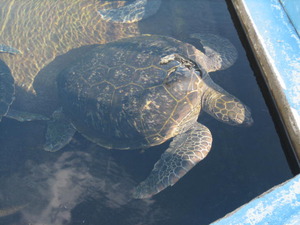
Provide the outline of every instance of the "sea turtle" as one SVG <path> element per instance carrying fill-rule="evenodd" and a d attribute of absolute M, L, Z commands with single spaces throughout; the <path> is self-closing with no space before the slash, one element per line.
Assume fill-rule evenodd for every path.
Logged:
<path fill-rule="evenodd" d="M 76 63 L 59 74 L 57 82 L 62 109 L 56 111 L 47 129 L 45 150 L 50 151 L 58 150 L 68 143 L 76 130 L 93 142 L 108 149 L 133 149 L 146 148 L 160 144 L 172 138 L 169 148 L 162 155 L 148 178 L 137 187 L 134 193 L 135 198 L 147 198 L 159 192 L 168 186 L 173 184 L 206 156 L 211 147 L 212 139 L 210 131 L 202 124 L 197 121 L 200 111 L 204 110 L 218 120 L 233 125 L 252 125 L 252 120 L 250 110 L 236 98 L 229 94 L 212 81 L 208 73 L 220 69 L 225 69 L 232 65 L 236 59 L 236 52 L 227 46 L 220 47 L 230 42 L 214 35 L 193 35 L 193 37 L 201 37 L 203 43 L 215 42 L 212 48 L 204 46 L 206 55 L 193 46 L 170 37 L 154 35 L 144 35 L 121 40 L 96 47 L 81 58 Z M 214 50 L 222 50 L 220 55 Z"/>
<path fill-rule="evenodd" d="M 14 89 L 14 81 L 9 69 L 3 61 L 0 61 L 0 122 L 2 118 L 2 117 L 6 115 L 9 109 L 9 108 L 13 101 Z"/>
<path fill-rule="evenodd" d="M 102 0 L 26 0 L 19 1 L 14 0 L 2 0 L 0 3 L 0 59 L 4 61 L 11 70 L 16 86 L 16 99 L 19 108 L 23 110 L 39 112 L 41 108 L 40 103 L 44 103 L 54 91 L 56 70 L 61 70 L 55 66 L 47 71 L 47 76 L 42 76 L 41 81 L 34 87 L 35 79 L 40 72 L 55 59 L 69 51 L 69 50 L 92 44 L 100 44 L 126 37 L 139 34 L 137 23 L 125 23 L 130 21 L 123 20 L 124 23 L 116 23 L 104 21 L 98 11 L 107 6 L 109 2 Z M 38 97 L 35 95 L 43 95 L 41 100 L 33 101 Z M 43 90 L 43 94 L 37 93 L 37 89 Z M 64 66 L 68 63 L 64 61 L 59 65 Z M 123 4 L 118 1 L 119 6 Z"/>
<path fill-rule="evenodd" d="M 160 6 L 161 2 L 161 0 L 135 0 L 134 2 L 124 6 L 117 8 L 99 9 L 98 11 L 103 19 L 107 21 L 117 22 L 121 23 L 128 22 L 136 22 L 149 17 L 150 16 L 151 16 L 157 12 Z"/>
<path fill-rule="evenodd" d="M 0 120 L 1 122 L 3 116 L 10 118 L 15 119 L 21 122 L 25 121 L 40 120 L 47 120 L 49 119 L 45 116 L 38 114 L 31 113 L 19 111 L 11 109 L 10 108 L 10 107 L 14 100 L 14 95 L 15 91 L 14 80 L 11 74 L 10 70 L 4 62 L 0 60 Z"/>

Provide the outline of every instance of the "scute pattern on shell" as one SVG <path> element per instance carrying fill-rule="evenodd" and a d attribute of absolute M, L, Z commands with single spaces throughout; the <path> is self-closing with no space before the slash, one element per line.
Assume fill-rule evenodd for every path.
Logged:
<path fill-rule="evenodd" d="M 196 101 L 190 101 L 189 97 L 196 97 L 192 93 L 197 91 L 197 83 L 200 79 L 191 74 L 189 70 L 180 67 L 179 62 L 173 61 L 165 65 L 160 64 L 161 58 L 175 52 L 189 57 L 188 52 L 194 47 L 169 37 L 146 35 L 98 46 L 78 61 L 76 65 L 61 74 L 58 79 L 58 84 L 65 112 L 69 115 L 76 128 L 89 139 L 107 148 L 137 148 L 157 145 L 178 134 L 178 130 L 184 125 L 181 121 L 190 115 L 191 110 L 197 106 L 198 114 L 200 110 L 199 104 L 200 100 L 198 95 Z M 193 114 L 191 121 L 195 122 L 198 116 Z"/>

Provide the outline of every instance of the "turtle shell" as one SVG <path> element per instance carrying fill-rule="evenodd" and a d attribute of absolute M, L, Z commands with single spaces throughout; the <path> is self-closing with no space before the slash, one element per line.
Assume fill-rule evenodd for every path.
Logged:
<path fill-rule="evenodd" d="M 193 46 L 171 38 L 162 36 L 152 36 L 146 35 L 127 39 L 98 46 L 79 60 L 72 66 L 60 73 L 57 79 L 60 99 L 64 112 L 71 120 L 76 129 L 87 138 L 96 143 L 107 148 L 128 149 L 147 147 L 160 144 L 189 128 L 197 120 L 201 106 L 201 90 L 198 89 L 201 78 L 186 68 L 179 68 L 179 62 L 173 61 L 166 64 L 160 64 L 161 60 L 164 56 L 176 53 L 191 59 L 195 59 L 194 55 L 198 50 Z"/>
<path fill-rule="evenodd" d="M 14 85 L 14 80 L 11 74 L 10 70 L 3 61 L 0 60 L 0 121 L 3 115 L 4 116 L 5 116 L 8 110 L 14 99 L 14 90 L 15 92 Z"/>

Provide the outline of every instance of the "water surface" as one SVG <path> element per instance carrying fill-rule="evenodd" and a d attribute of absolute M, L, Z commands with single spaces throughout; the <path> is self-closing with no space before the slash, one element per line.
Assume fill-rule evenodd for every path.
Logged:
<path fill-rule="evenodd" d="M 230 212 L 263 192 L 293 176 L 286 158 L 275 126 L 257 81 L 258 73 L 252 70 L 253 62 L 248 59 L 249 54 L 244 48 L 235 27 L 224 0 L 164 0 L 157 14 L 137 24 L 140 33 L 167 35 L 192 44 L 201 49 L 202 47 L 198 41 L 190 38 L 190 34 L 208 32 L 228 38 L 238 50 L 239 57 L 236 63 L 227 70 L 211 73 L 212 79 L 226 90 L 240 99 L 251 108 L 254 122 L 252 127 L 233 127 L 219 122 L 203 113 L 198 120 L 210 129 L 214 138 L 212 149 L 207 158 L 196 166 L 174 186 L 163 191 L 151 199 L 141 200 L 132 199 L 129 194 L 133 187 L 146 178 L 163 151 L 168 147 L 169 142 L 146 150 L 122 151 L 108 151 L 88 141 L 77 133 L 69 145 L 59 152 L 49 153 L 42 150 L 45 129 L 44 122 L 21 123 L 4 118 L 0 125 L 0 182 L 1 186 L 0 197 L 0 208 L 7 208 L 24 205 L 23 209 L 12 215 L 0 218 L 0 224 L 68 224 L 153 225 L 177 225 L 187 224 L 191 225 L 208 224 Z"/>

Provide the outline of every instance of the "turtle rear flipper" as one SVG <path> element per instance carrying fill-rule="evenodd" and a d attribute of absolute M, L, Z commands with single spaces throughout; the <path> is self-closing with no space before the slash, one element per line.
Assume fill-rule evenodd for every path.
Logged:
<path fill-rule="evenodd" d="M 207 72 L 213 72 L 219 70 L 224 70 L 228 68 L 234 64 L 236 62 L 238 55 L 237 51 L 233 44 L 227 39 L 214 34 L 202 34 L 196 33 L 189 36 L 192 38 L 199 39 L 205 51 L 205 55 L 199 56 L 202 58 L 196 61 L 201 62 L 201 66 L 203 63 Z"/>
<path fill-rule="evenodd" d="M 134 192 L 134 198 L 147 198 L 161 191 L 167 187 L 173 185 L 183 176 L 207 155 L 211 148 L 212 141 L 212 137 L 210 132 L 208 128 L 203 125 L 199 123 L 195 123 L 187 132 L 180 134 L 174 138 L 169 147 L 162 155 L 160 159 L 154 166 L 154 168 L 151 173 L 146 179 L 137 186 Z"/>
<path fill-rule="evenodd" d="M 20 211 L 29 205 L 29 203 L 26 203 L 26 204 L 14 206 L 14 207 L 5 208 L 1 208 L 0 211 L 0 217 L 4 217 L 7 216 L 12 215 Z"/>
<path fill-rule="evenodd" d="M 62 109 L 60 109 L 55 111 L 52 115 L 51 121 L 50 119 L 47 124 L 46 138 L 46 142 L 44 146 L 44 150 L 52 152 L 58 151 L 59 150 L 68 144 L 71 140 L 73 136 L 76 131 L 72 124 L 71 123 L 65 116 L 62 111 Z"/>
<path fill-rule="evenodd" d="M 149 17 L 157 12 L 160 6 L 161 2 L 161 0 L 136 0 L 136 1 L 128 5 L 114 9 L 104 9 L 98 10 L 102 18 L 103 19 L 107 21 L 117 22 L 122 23 L 130 23 L 137 22 L 148 17 Z"/>
<path fill-rule="evenodd" d="M 3 53 L 17 54 L 21 54 L 21 52 L 17 49 L 7 45 L 1 44 L 0 45 L 0 52 Z"/>
<path fill-rule="evenodd" d="M 32 121 L 39 120 L 49 120 L 49 118 L 45 116 L 38 114 L 32 113 L 21 111 L 10 109 L 9 110 L 5 116 L 5 117 L 17 120 L 17 121 L 22 122 Z"/>

